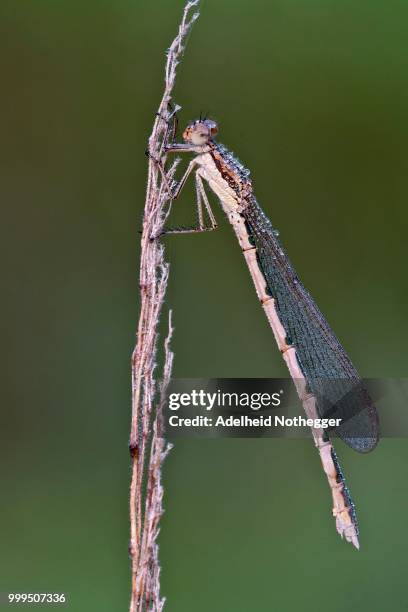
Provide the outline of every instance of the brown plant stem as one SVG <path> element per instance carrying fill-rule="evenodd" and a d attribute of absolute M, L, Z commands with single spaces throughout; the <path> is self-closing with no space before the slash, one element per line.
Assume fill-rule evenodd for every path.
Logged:
<path fill-rule="evenodd" d="M 171 447 L 164 439 L 163 424 L 163 414 L 166 392 L 171 376 L 173 356 L 169 346 L 173 330 L 170 311 L 168 333 L 164 346 L 165 363 L 161 382 L 157 382 L 155 374 L 159 335 L 158 326 L 166 292 L 169 270 L 169 265 L 165 260 L 164 246 L 154 236 L 160 235 L 170 210 L 168 186 L 172 184 L 178 160 L 173 163 L 169 170 L 163 170 L 166 160 L 164 147 L 168 136 L 171 113 L 169 109 L 176 76 L 176 70 L 182 56 L 187 35 L 199 13 L 190 14 L 200 0 L 190 0 L 185 6 L 178 33 L 168 51 L 165 72 L 165 84 L 164 91 L 149 140 L 149 165 L 141 244 L 140 279 L 140 296 L 141 302 L 136 344 L 132 357 L 132 414 L 129 446 L 131 457 L 132 470 L 130 490 L 130 533 L 129 552 L 131 560 L 131 591 L 130 612 L 160 612 L 165 605 L 160 593 L 160 570 L 157 539 L 160 519 L 163 512 L 162 464 Z"/>

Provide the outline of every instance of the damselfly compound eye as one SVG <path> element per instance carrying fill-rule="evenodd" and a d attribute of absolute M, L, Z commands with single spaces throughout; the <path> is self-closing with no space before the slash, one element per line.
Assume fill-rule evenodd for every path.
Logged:
<path fill-rule="evenodd" d="M 206 119 L 204 122 L 210 130 L 211 136 L 215 136 L 218 132 L 218 127 L 216 122 L 212 120 Z"/>

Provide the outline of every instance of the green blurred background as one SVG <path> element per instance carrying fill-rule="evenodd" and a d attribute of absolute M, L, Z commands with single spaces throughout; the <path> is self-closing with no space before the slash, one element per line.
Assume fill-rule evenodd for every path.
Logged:
<path fill-rule="evenodd" d="M 2 400 L 1 457 L 2 473 L 0 590 L 65 591 L 69 596 L 74 611 L 126 611 L 129 593 L 128 518 L 130 388 L 129 364 L 138 314 L 138 245 L 146 177 L 145 145 L 162 90 L 164 52 L 175 33 L 183 4 L 182 0 L 59 0 L 2 0 L 0 5 L 2 268 Z M 205 0 L 179 73 L 175 100 L 182 105 L 181 125 L 205 111 L 220 122 L 219 140 L 234 150 L 252 171 L 258 199 L 271 217 L 297 269 L 364 377 L 407 376 L 407 266 L 408 6 L 402 1 Z M 337 447 L 358 508 L 362 547 L 359 553 L 340 540 L 335 531 L 327 487 L 311 440 L 179 440 L 165 466 L 165 512 L 161 531 L 162 588 L 169 612 L 277 611 L 407 610 L 407 440 L 384 439 L 373 455 L 359 456 L 339 442 Z M 286 375 L 232 233 L 214 202 L 221 228 L 215 233 L 166 239 L 172 271 L 166 307 L 174 309 L 176 377 L 261 377 Z M 193 218 L 193 191 L 191 187 L 176 205 L 172 222 L 188 224 Z"/>

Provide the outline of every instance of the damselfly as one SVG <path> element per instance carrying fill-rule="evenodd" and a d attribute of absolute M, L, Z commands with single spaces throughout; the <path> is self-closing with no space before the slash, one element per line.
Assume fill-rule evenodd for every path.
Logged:
<path fill-rule="evenodd" d="M 376 410 L 352 363 L 310 295 L 301 282 L 283 249 L 272 225 L 255 198 L 249 171 L 222 145 L 217 143 L 214 138 L 218 130 L 215 121 L 201 118 L 188 124 L 183 134 L 184 144 L 173 143 L 166 146 L 166 153 L 195 153 L 182 178 L 176 185 L 169 186 L 172 200 L 177 198 L 191 173 L 195 173 L 198 217 L 198 226 L 168 231 L 172 233 L 185 233 L 207 231 L 217 227 L 204 187 L 205 180 L 218 197 L 236 235 L 254 283 L 257 293 L 307 416 L 312 419 L 334 415 L 343 417 L 336 431 L 349 446 L 360 452 L 366 452 L 374 448 L 378 440 L 378 419 Z M 354 506 L 329 436 L 323 429 L 313 428 L 312 433 L 332 494 L 334 516 L 338 533 L 359 549 L 357 521 Z M 211 225 L 204 224 L 203 203 Z"/>

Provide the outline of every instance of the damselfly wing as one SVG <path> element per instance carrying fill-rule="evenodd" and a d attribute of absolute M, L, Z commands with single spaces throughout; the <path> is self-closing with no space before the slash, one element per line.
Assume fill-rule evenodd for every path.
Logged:
<path fill-rule="evenodd" d="M 307 290 L 301 282 L 281 245 L 276 232 L 253 196 L 251 203 L 243 213 L 247 223 L 249 233 L 257 249 L 258 260 L 266 281 L 270 295 L 275 299 L 278 312 L 287 333 L 287 344 L 295 346 L 298 360 L 311 392 L 316 396 L 319 416 L 323 418 L 329 417 L 342 418 L 341 424 L 335 429 L 339 436 L 351 447 L 360 452 L 368 452 L 377 445 L 379 434 L 379 425 L 377 411 L 359 375 L 345 351 Z"/>

